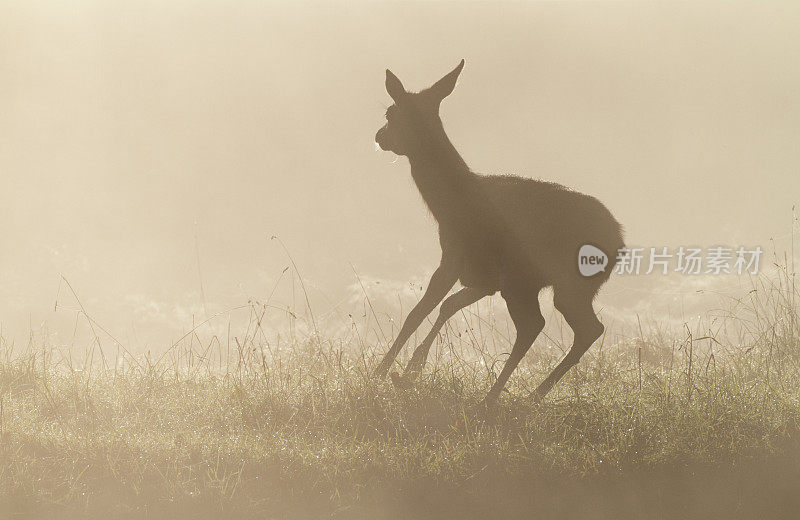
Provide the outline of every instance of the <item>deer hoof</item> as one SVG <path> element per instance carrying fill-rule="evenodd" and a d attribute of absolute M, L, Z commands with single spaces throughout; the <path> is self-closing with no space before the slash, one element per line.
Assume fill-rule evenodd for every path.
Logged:
<path fill-rule="evenodd" d="M 493 423 L 499 413 L 499 407 L 497 401 L 494 399 L 484 399 L 478 403 L 476 410 L 477 418 L 488 423 Z"/>
<path fill-rule="evenodd" d="M 398 389 L 407 389 L 411 387 L 411 382 L 408 378 L 400 376 L 398 372 L 394 370 L 390 375 L 393 385 Z"/>

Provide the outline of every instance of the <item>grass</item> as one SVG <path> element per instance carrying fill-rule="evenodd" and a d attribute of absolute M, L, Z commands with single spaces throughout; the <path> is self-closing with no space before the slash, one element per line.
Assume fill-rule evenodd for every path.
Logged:
<path fill-rule="evenodd" d="M 475 406 L 490 386 L 502 355 L 470 357 L 456 347 L 459 339 L 449 332 L 444 336 L 445 348 L 412 390 L 399 390 L 370 376 L 375 349 L 316 337 L 275 345 L 254 332 L 237 341 L 229 361 L 212 363 L 212 346 L 186 349 L 158 360 L 125 358 L 110 368 L 55 358 L 52 349 L 34 348 L 12 355 L 6 347 L 0 367 L 0 518 L 596 518 L 796 518 L 800 507 L 800 339 L 795 287 L 788 275 L 776 282 L 756 282 L 752 292 L 711 318 L 705 332 L 664 333 L 653 328 L 635 338 L 607 342 L 593 349 L 540 406 L 533 403 L 531 391 L 558 359 L 557 352 L 526 359 L 509 384 L 496 419 L 482 422 Z"/>

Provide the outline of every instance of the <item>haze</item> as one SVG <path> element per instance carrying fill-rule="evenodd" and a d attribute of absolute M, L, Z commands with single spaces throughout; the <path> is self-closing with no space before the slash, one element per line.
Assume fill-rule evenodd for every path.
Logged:
<path fill-rule="evenodd" d="M 256 299 L 285 307 L 301 297 L 284 269 L 291 263 L 273 234 L 283 241 L 306 282 L 313 307 L 336 322 L 358 305 L 357 271 L 383 312 L 399 318 L 398 293 L 408 298 L 408 281 L 423 283 L 438 261 L 436 230 L 411 180 L 407 161 L 374 150 L 373 137 L 390 102 L 382 84 L 387 66 L 411 89 L 423 89 L 465 58 L 467 63 L 456 90 L 442 105 L 442 118 L 453 142 L 476 172 L 514 173 L 556 181 L 600 198 L 625 225 L 628 244 L 644 247 L 737 245 L 788 248 L 800 186 L 800 6 L 796 3 L 646 3 L 632 2 L 450 3 L 237 3 L 235 7 L 221 2 L 63 3 L 6 2 L 0 10 L 0 169 L 4 183 L 0 196 L 0 231 L 4 240 L 0 261 L 0 319 L 5 337 L 25 344 L 30 330 L 67 340 L 73 331 L 76 305 L 60 276 L 68 280 L 96 321 L 138 349 L 167 345 L 200 319 Z M 658 289 L 665 280 L 613 279 L 600 302 L 627 315 L 677 303 Z"/>

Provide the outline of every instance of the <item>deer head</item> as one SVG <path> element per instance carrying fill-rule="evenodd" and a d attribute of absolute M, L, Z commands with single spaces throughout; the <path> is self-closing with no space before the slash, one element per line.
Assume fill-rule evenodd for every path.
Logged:
<path fill-rule="evenodd" d="M 406 91 L 401 81 L 390 70 L 386 69 L 386 90 L 394 102 L 386 111 L 386 124 L 376 133 L 375 141 L 382 150 L 388 151 L 407 156 L 422 150 L 437 134 L 442 132 L 442 124 L 439 115 L 440 102 L 453 91 L 458 77 L 464 65 L 463 59 L 457 67 L 427 89 L 416 93 Z"/>

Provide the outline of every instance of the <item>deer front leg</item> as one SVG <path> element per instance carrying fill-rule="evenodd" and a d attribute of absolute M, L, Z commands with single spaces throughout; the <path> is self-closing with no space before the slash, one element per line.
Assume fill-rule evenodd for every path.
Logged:
<path fill-rule="evenodd" d="M 442 300 L 455 284 L 458 278 L 457 270 L 450 264 L 443 262 L 433 274 L 425 293 L 421 299 L 409 313 L 405 320 L 397 337 L 375 372 L 376 377 L 385 377 L 388 371 L 402 347 L 426 317 Z"/>
<path fill-rule="evenodd" d="M 466 287 L 458 292 L 448 297 L 442 304 L 439 315 L 437 319 L 429 333 L 415 351 L 405 370 L 404 377 L 412 378 L 423 368 L 432 345 L 440 330 L 450 318 L 460 310 L 476 302 L 486 296 L 491 295 L 493 291 Z"/>

